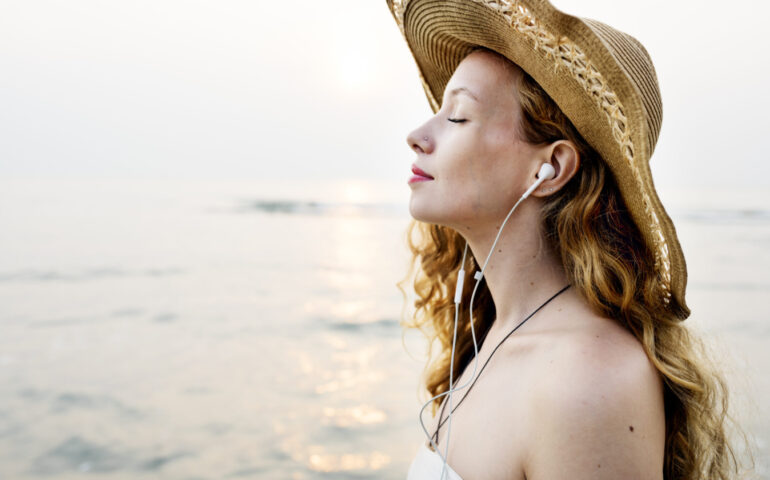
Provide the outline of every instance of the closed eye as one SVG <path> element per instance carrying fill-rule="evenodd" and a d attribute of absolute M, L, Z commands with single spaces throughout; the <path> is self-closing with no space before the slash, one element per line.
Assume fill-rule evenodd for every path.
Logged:
<path fill-rule="evenodd" d="M 467 119 L 456 119 L 448 118 L 447 120 L 454 123 L 462 123 L 467 121 Z"/>

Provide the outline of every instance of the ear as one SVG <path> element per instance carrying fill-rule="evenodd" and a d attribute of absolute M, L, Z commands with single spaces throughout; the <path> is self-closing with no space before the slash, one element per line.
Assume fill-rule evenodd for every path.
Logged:
<path fill-rule="evenodd" d="M 543 147 L 540 156 L 544 162 L 548 162 L 554 167 L 555 173 L 554 177 L 544 182 L 530 195 L 543 198 L 552 195 L 561 189 L 578 171 L 580 164 L 580 157 L 577 149 L 574 143 L 568 140 L 559 140 Z"/>

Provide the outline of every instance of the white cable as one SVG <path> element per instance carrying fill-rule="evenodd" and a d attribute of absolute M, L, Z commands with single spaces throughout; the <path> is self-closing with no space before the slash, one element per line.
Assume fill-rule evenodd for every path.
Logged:
<path fill-rule="evenodd" d="M 419 418 L 421 426 L 425 434 L 428 438 L 434 451 L 439 454 L 443 461 L 442 473 L 440 478 L 443 480 L 445 473 L 447 464 L 446 457 L 448 450 L 448 442 L 445 450 L 445 454 L 442 455 L 437 445 L 433 440 L 433 436 L 428 432 L 422 419 L 423 412 L 434 400 L 444 396 L 449 395 L 450 409 L 450 414 L 448 430 L 451 430 L 451 404 L 453 389 L 451 389 L 453 373 L 454 356 L 456 345 L 456 336 L 459 311 L 457 307 L 460 301 L 465 272 L 464 267 L 468 247 L 466 242 L 463 255 L 461 267 L 458 273 L 457 285 L 455 295 L 455 301 L 454 330 L 452 350 L 450 364 L 450 371 L 449 390 L 433 397 L 424 404 L 420 411 Z M 473 339 L 476 364 L 477 364 L 478 349 L 473 326 L 473 322 L 471 320 L 471 331 Z M 476 365 L 474 365 L 474 375 L 476 370 Z"/>

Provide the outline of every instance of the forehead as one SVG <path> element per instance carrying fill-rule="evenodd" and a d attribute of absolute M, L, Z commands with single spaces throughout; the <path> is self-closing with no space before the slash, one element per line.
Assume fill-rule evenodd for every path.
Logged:
<path fill-rule="evenodd" d="M 519 73 L 516 66 L 499 55 L 484 51 L 478 51 L 470 54 L 461 61 L 446 86 L 444 94 L 445 101 L 450 97 L 452 92 L 465 88 L 477 97 L 479 103 L 494 104 L 501 101 L 515 101 L 516 77 Z"/>

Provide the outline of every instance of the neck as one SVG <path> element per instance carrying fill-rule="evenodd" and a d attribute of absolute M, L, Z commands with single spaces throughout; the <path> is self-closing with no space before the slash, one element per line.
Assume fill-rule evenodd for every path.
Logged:
<path fill-rule="evenodd" d="M 547 245 L 537 228 L 532 227 L 539 224 L 539 202 L 531 202 L 523 201 L 505 225 L 484 272 L 484 276 L 496 309 L 496 319 L 492 327 L 496 331 L 507 331 L 513 328 L 545 301 L 569 283 L 563 268 L 556 255 Z M 479 225 L 464 225 L 459 228 L 478 263 L 478 269 L 482 268 L 496 237 L 504 217 L 495 223 Z M 475 282 L 472 271 L 466 281 Z"/>

